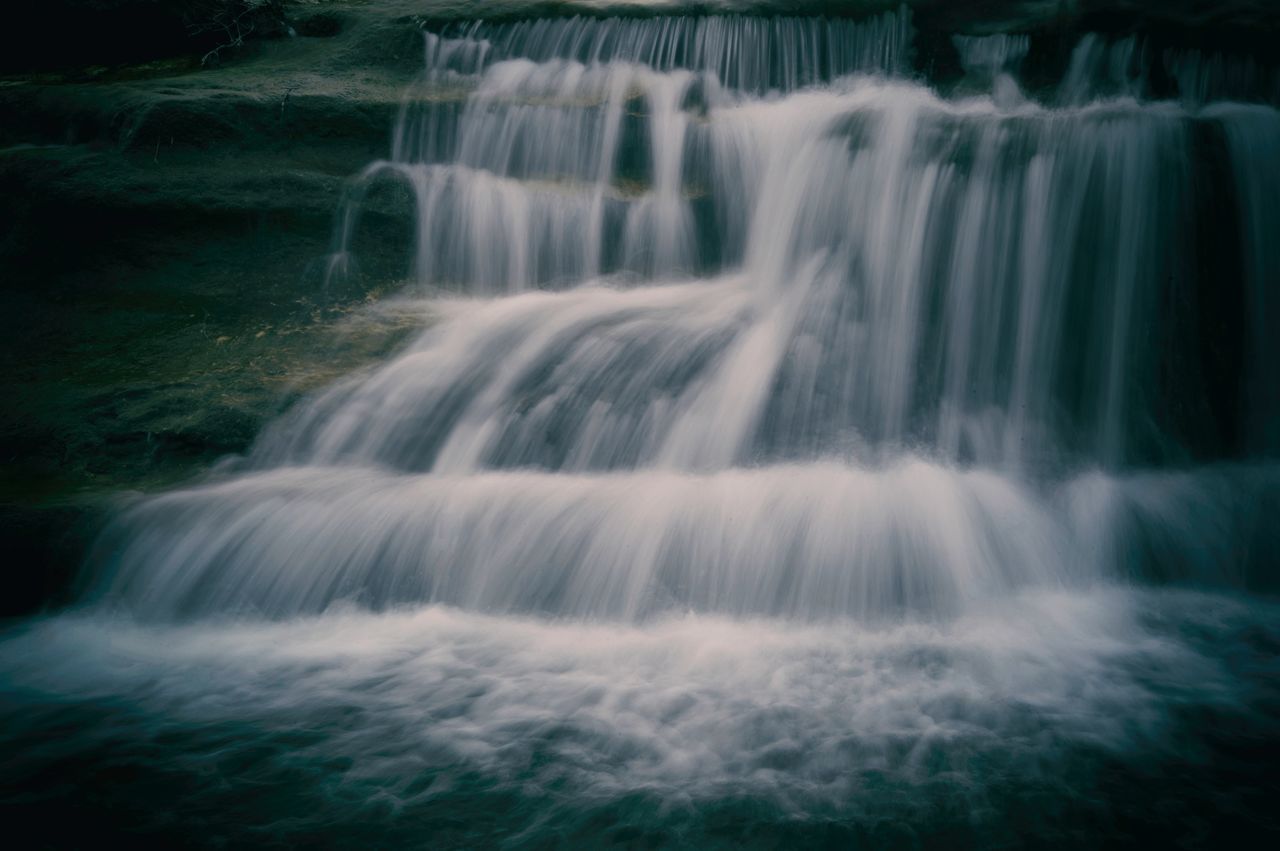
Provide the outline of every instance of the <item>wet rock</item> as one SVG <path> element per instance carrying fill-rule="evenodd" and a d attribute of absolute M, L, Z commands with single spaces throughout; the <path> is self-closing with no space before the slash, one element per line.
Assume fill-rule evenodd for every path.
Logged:
<path fill-rule="evenodd" d="M 20 616 L 68 602 L 80 563 L 101 526 L 104 516 L 104 505 L 95 502 L 83 503 L 72 502 L 47 506 L 0 504 L 0 544 L 5 548 L 7 565 L 4 595 L 0 595 L 0 618 Z"/>

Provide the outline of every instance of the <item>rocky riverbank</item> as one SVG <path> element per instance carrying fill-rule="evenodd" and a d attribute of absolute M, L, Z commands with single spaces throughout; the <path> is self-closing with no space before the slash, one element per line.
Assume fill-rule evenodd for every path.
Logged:
<path fill-rule="evenodd" d="M 0 416 L 0 536 L 16 558 L 18 581 L 1 608 L 5 614 L 27 611 L 64 586 L 105 502 L 122 490 L 148 489 L 191 476 L 225 454 L 243 451 L 265 421 L 293 397 L 385 352 L 405 330 L 403 318 L 363 322 L 368 303 L 397 288 L 403 278 L 408 200 L 389 192 L 369 208 L 361 274 L 327 289 L 322 275 L 336 209 L 348 176 L 383 153 L 402 89 L 420 65 L 421 37 L 413 20 L 333 12 L 299 36 L 256 41 L 215 68 L 201 68 L 195 56 L 180 56 L 138 64 L 10 74 L 0 84 L 0 280 L 8 308 L 0 319 L 0 380 L 11 403 Z M 349 12 L 362 4 L 323 4 Z"/>

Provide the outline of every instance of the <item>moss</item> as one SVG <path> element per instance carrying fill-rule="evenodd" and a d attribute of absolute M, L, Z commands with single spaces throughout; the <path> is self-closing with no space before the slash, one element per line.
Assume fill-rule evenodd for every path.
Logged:
<path fill-rule="evenodd" d="M 215 70 L 201 70 L 189 58 L 25 74 L 0 84 L 0 281 L 9 309 L 0 318 L 0 391 L 15 402 L 0 412 L 0 541 L 49 576 L 67 578 L 78 557 L 62 537 L 115 491 L 162 488 L 198 474 L 226 455 L 245 451 L 263 424 L 299 395 L 384 354 L 414 326 L 401 320 L 361 321 L 370 301 L 396 289 L 403 278 L 411 212 L 396 193 L 375 193 L 366 212 L 361 271 L 334 290 L 324 289 L 321 272 L 330 244 L 334 215 L 347 178 L 382 153 L 406 75 L 366 61 L 363 44 L 397 33 L 418 38 L 416 28 L 392 16 L 348 22 L 349 4 L 324 4 L 343 25 L 315 24 L 328 37 L 279 40 Z M 15 597 L 18 610 L 47 595 L 43 578 Z"/>

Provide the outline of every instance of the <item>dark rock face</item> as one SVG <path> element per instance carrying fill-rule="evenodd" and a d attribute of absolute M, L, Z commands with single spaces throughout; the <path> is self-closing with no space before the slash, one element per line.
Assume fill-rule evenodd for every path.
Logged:
<path fill-rule="evenodd" d="M 105 513 L 101 505 L 65 505 L 35 506 L 0 505 L 0 539 L 5 542 L 10 567 L 6 572 L 6 593 L 0 601 L 0 618 L 26 615 L 45 606 L 54 606 L 68 602 L 71 589 L 75 586 L 76 571 L 98 531 Z"/>
<path fill-rule="evenodd" d="M 220 66 L 200 68 L 200 55 L 217 43 L 187 27 L 204 2 L 62 0 L 39 6 L 26 29 L 3 28 L 14 49 L 1 53 L 7 70 L 36 69 L 0 84 L 0 290 L 8 306 L 0 322 L 0 391 L 13 401 L 0 415 L 0 541 L 14 557 L 19 581 L 0 608 L 0 618 L 63 600 L 105 500 L 120 490 L 148 489 L 184 479 L 247 447 L 260 428 L 293 397 L 385 352 L 406 328 L 376 327 L 350 332 L 343 323 L 353 307 L 402 278 L 408 212 L 393 195 L 371 197 L 360 273 L 339 287 L 324 288 L 323 263 L 346 178 L 383 152 L 404 83 L 421 58 L 417 25 L 396 15 L 351 23 L 347 3 L 298 7 L 299 37 L 268 40 L 277 30 L 256 22 L 247 48 L 226 52 Z M 258 13 L 278 22 L 281 3 L 269 3 Z M 143 62 L 106 69 L 90 65 Z"/>
<path fill-rule="evenodd" d="M 24 5 L 21 25 L 7 26 L 0 35 L 0 72 L 136 63 L 175 57 L 205 59 L 207 64 L 225 59 L 223 49 L 288 35 L 329 39 L 343 31 L 346 19 L 371 4 L 325 3 L 319 5 L 288 0 L 49 0 Z M 906 5 L 912 9 L 923 32 L 968 32 L 1096 30 L 1161 32 L 1176 40 L 1237 47 L 1244 41 L 1265 49 L 1280 31 L 1280 6 L 1268 0 L 1229 0 L 1207 3 L 1196 0 L 975 0 L 963 3 L 948 0 L 731 0 L 676 1 L 623 7 L 626 15 L 735 12 L 776 13 L 863 17 Z M 387 1 L 375 4 L 391 14 L 440 21 L 480 18 L 497 20 L 568 14 L 617 14 L 609 4 L 568 0 L 485 0 L 470 3 L 453 0 Z"/>
<path fill-rule="evenodd" d="M 0 70 L 43 69 L 146 61 L 183 55 L 207 56 L 244 39 L 279 36 L 287 32 L 283 11 L 283 0 L 50 0 L 44 3 L 26 4 L 23 26 L 6 26 Z"/>

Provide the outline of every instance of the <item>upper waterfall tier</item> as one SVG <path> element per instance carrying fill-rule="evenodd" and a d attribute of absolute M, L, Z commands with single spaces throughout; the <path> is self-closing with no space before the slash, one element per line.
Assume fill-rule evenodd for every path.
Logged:
<path fill-rule="evenodd" d="M 947 86 L 954 83 L 957 72 L 979 79 L 994 72 L 1014 70 L 1025 59 L 1037 68 L 1037 86 L 1045 97 L 1065 103 L 1118 94 L 1202 103 L 1225 99 L 1280 104 L 1280 68 L 1269 53 L 1229 42 L 1214 49 L 1187 46 L 1184 40 L 1145 35 L 1086 34 L 1070 52 L 1063 52 L 1065 30 L 1004 33 L 983 36 L 926 34 L 921 45 L 911 9 L 904 4 L 897 10 L 854 19 L 779 14 L 762 18 L 735 14 L 609 18 L 580 16 L 438 24 L 426 32 L 425 66 L 427 79 L 462 81 L 495 62 L 521 58 L 540 63 L 561 60 L 593 65 L 616 63 L 638 64 L 660 72 L 683 70 L 711 77 L 728 90 L 753 94 L 794 91 L 858 73 L 924 77 Z"/>
<path fill-rule="evenodd" d="M 912 33 L 910 12 L 904 10 L 862 21 L 809 17 L 702 16 L 639 18 L 594 18 L 577 16 L 501 23 L 474 22 L 446 27 L 440 33 L 443 43 L 428 34 L 428 73 L 473 72 L 482 61 L 521 58 L 539 62 L 567 60 L 590 64 L 618 62 L 641 64 L 658 71 L 686 70 L 712 73 L 723 86 L 744 91 L 793 90 L 857 72 L 907 72 L 911 66 Z"/>

